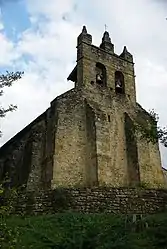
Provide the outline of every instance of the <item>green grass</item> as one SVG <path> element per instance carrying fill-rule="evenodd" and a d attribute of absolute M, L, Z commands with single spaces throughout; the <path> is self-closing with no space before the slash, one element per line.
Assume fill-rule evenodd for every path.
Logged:
<path fill-rule="evenodd" d="M 132 224 L 130 223 L 125 227 L 125 216 L 101 214 L 84 214 L 64 213 L 66 214 L 45 215 L 41 216 L 21 217 L 10 217 L 7 221 L 7 226 L 12 230 L 17 229 L 19 233 L 19 239 L 15 248 L 18 249 L 25 248 L 46 249 L 50 248 L 55 249 L 124 249 L 140 249 L 138 248 L 147 249 L 155 249 L 167 248 L 167 213 L 148 216 L 143 220 L 142 224 L 148 223 L 148 229 L 144 228 L 137 232 L 132 231 Z"/>

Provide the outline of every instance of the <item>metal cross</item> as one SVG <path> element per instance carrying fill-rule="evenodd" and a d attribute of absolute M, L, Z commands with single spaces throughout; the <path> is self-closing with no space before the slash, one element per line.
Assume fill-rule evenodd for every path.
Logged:
<path fill-rule="evenodd" d="M 105 31 L 107 31 L 107 25 L 105 23 Z"/>

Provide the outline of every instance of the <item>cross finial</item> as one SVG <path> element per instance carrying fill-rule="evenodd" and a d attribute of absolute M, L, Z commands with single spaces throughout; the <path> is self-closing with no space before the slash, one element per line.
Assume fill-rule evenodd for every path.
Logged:
<path fill-rule="evenodd" d="M 105 31 L 107 31 L 107 25 L 105 23 Z"/>

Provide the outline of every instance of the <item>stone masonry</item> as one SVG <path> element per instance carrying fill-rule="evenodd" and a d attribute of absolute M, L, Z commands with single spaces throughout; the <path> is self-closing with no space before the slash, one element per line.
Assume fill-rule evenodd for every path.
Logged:
<path fill-rule="evenodd" d="M 155 190 L 131 188 L 119 188 L 97 187 L 92 188 L 67 188 L 50 190 L 46 191 L 37 192 L 29 192 L 23 193 L 13 202 L 14 206 L 13 213 L 30 214 L 41 214 L 61 212 L 72 212 L 95 213 L 99 213 L 132 214 L 151 214 L 166 211 L 167 205 L 167 191 L 163 190 Z"/>
<path fill-rule="evenodd" d="M 50 107 L 40 116 L 0 148 L 0 179 L 3 179 L 7 173 L 11 180 L 11 185 L 18 186 L 25 185 L 27 190 L 52 189 L 59 187 L 73 188 L 98 186 L 101 187 L 133 187 L 142 185 L 148 188 L 166 188 L 166 182 L 161 165 L 160 155 L 158 143 L 154 144 L 141 137 L 140 134 L 133 129 L 135 123 L 148 127 L 152 121 L 151 117 L 136 101 L 135 79 L 133 57 L 128 51 L 126 46 L 120 56 L 114 53 L 114 47 L 107 31 L 104 33 L 101 44 L 97 47 L 92 44 L 92 36 L 88 34 L 85 25 L 77 41 L 77 61 L 75 67 L 67 79 L 73 81 L 75 85 L 73 89 L 59 96 L 51 102 Z"/>

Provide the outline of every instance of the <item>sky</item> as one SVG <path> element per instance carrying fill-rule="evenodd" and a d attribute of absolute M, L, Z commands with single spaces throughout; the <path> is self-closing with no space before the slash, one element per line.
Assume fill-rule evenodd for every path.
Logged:
<path fill-rule="evenodd" d="M 162 127 L 167 126 L 167 19 L 167 1 L 159 0 L 83 0 L 0 0 L 0 72 L 9 71 L 24 71 L 24 77 L 16 83 L 10 88 L 5 89 L 5 94 L 0 99 L 0 105 L 7 107 L 10 103 L 15 104 L 19 107 L 16 112 L 10 113 L 3 119 L 1 119 L 0 129 L 3 133 L 0 143 L 2 145 L 13 136 L 49 107 L 50 103 L 55 97 L 72 88 L 74 83 L 66 81 L 69 74 L 75 65 L 76 57 L 76 45 L 77 37 L 80 33 L 83 25 L 86 25 L 88 32 L 93 36 L 93 44 L 99 46 L 106 25 L 117 54 L 121 53 L 125 44 L 134 57 L 136 79 L 137 101 L 147 110 L 154 109 L 159 115 L 160 119 L 159 123 Z M 163 167 L 167 168 L 167 148 L 160 146 L 162 162 Z"/>

